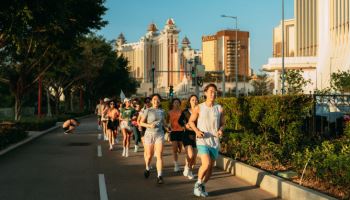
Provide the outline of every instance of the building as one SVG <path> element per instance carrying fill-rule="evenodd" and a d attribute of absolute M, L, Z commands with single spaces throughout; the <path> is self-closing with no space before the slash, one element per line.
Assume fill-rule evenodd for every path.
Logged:
<path fill-rule="evenodd" d="M 177 87 L 180 83 L 187 82 L 186 77 L 188 78 L 184 70 L 188 70 L 188 66 L 187 61 L 199 55 L 197 52 L 190 48 L 190 43 L 187 37 L 183 39 L 181 48 L 179 48 L 179 34 L 180 30 L 177 27 L 174 20 L 171 18 L 166 21 L 163 30 L 159 31 L 156 25 L 152 23 L 148 26 L 147 33 L 137 42 L 131 43 L 127 43 L 123 34 L 120 34 L 116 42 L 116 48 L 117 54 L 125 56 L 129 62 L 129 68 L 131 76 L 137 79 L 140 83 L 140 88 L 138 89 L 138 93 L 148 95 L 152 93 L 153 86 L 152 77 L 154 68 L 154 75 L 155 91 L 165 96 L 170 86 L 174 86 L 175 92 L 181 92 L 176 90 Z"/>
<path fill-rule="evenodd" d="M 250 76 L 250 49 L 249 32 L 244 31 L 228 30 L 223 30 L 218 32 L 214 35 L 204 36 L 202 38 L 202 62 L 205 67 L 205 70 L 209 72 L 212 71 L 225 71 L 226 79 L 228 81 L 234 81 L 236 73 L 236 58 L 237 56 L 238 71 L 238 75 L 240 80 Z M 236 39 L 236 33 L 237 35 L 237 42 Z M 237 49 L 237 55 L 236 52 L 236 47 Z"/>
<path fill-rule="evenodd" d="M 321 1 L 313 0 L 295 0 L 294 5 L 295 19 L 284 21 L 285 39 L 285 69 L 299 69 L 303 70 L 303 75 L 305 79 L 310 79 L 312 83 L 308 85 L 304 88 L 304 92 L 308 93 L 318 89 L 319 90 L 330 86 L 330 81 L 331 73 L 348 70 L 350 69 L 350 47 L 349 42 L 350 38 L 349 29 L 349 0 L 325 0 Z M 273 57 L 269 59 L 267 64 L 263 66 L 263 70 L 268 72 L 274 76 L 275 84 L 275 93 L 281 93 L 281 82 L 280 78 L 282 69 L 282 63 L 280 46 L 278 43 L 280 40 L 282 29 L 277 27 L 273 30 Z M 291 29 L 292 20 L 294 23 L 294 28 Z M 295 49 L 291 48 L 293 41 Z"/>
<path fill-rule="evenodd" d="M 285 37 L 285 51 L 284 53 L 286 57 L 294 57 L 296 53 L 295 42 L 295 22 L 294 18 L 289 20 L 285 20 L 284 26 L 285 28 L 284 39 Z M 273 57 L 282 57 L 282 23 L 280 23 L 280 25 L 274 28 L 273 31 Z"/>

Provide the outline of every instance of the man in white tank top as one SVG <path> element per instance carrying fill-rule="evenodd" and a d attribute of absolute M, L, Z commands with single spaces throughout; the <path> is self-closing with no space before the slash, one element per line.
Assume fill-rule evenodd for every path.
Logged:
<path fill-rule="evenodd" d="M 195 131 L 196 135 L 196 142 L 199 155 L 201 159 L 201 165 L 198 172 L 198 180 L 195 184 L 194 189 L 194 196 L 205 197 L 209 196 L 205 189 L 205 184 L 209 179 L 211 175 L 214 164 L 219 152 L 219 138 L 223 135 L 224 121 L 224 114 L 223 109 L 221 105 L 215 103 L 217 88 L 215 84 L 209 84 L 204 88 L 204 92 L 206 97 L 206 101 L 196 106 L 190 117 L 189 122 L 191 128 Z M 197 126 L 195 123 L 197 120 Z"/>

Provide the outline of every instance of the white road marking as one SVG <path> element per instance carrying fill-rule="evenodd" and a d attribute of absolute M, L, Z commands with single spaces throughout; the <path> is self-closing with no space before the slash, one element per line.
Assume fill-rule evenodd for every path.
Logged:
<path fill-rule="evenodd" d="M 100 198 L 100 200 L 108 200 L 107 190 L 106 187 L 104 174 L 98 174 L 99 182 Z"/>
<path fill-rule="evenodd" d="M 102 154 L 101 147 L 99 144 L 97 147 L 97 153 L 98 157 L 102 157 Z"/>

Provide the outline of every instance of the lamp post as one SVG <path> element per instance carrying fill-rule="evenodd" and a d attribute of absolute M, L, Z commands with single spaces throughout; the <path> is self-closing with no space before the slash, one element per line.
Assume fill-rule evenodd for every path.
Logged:
<path fill-rule="evenodd" d="M 235 69 L 236 73 L 235 75 L 235 79 L 236 91 L 235 89 L 236 97 L 240 96 L 239 95 L 238 90 L 238 40 L 237 36 L 238 28 L 238 20 L 237 16 L 233 16 L 221 15 L 221 17 L 228 18 L 236 19 L 235 20 Z M 223 67 L 225 67 L 224 65 Z"/>
<path fill-rule="evenodd" d="M 282 91 L 281 91 L 283 96 L 285 93 L 285 65 L 284 60 L 285 62 L 284 47 L 284 0 L 282 0 Z"/>
<path fill-rule="evenodd" d="M 155 69 L 154 62 L 152 62 L 152 94 L 154 94 L 155 82 Z"/>

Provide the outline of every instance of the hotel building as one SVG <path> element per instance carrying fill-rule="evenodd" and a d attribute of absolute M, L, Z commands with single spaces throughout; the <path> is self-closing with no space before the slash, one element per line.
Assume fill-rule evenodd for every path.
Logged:
<path fill-rule="evenodd" d="M 116 42 L 116 48 L 117 54 L 125 56 L 129 62 L 129 69 L 131 76 L 138 80 L 140 84 L 140 87 L 136 93 L 148 95 L 152 93 L 152 68 L 154 68 L 155 84 L 155 92 L 160 93 L 165 97 L 170 85 L 173 86 L 176 93 L 186 92 L 188 81 L 190 77 L 187 71 L 189 71 L 188 61 L 196 57 L 200 57 L 200 52 L 191 49 L 189 40 L 186 36 L 182 42 L 182 47 L 179 49 L 179 33 L 180 31 L 172 18 L 167 20 L 163 30 L 159 31 L 156 25 L 152 23 L 148 26 L 147 33 L 137 42 L 131 43 L 127 43 L 123 34 L 120 34 Z"/>
<path fill-rule="evenodd" d="M 349 30 L 349 0 L 294 0 L 294 11 L 295 19 L 284 21 L 285 39 L 285 69 L 302 69 L 304 78 L 313 81 L 303 89 L 305 93 L 311 92 L 317 89 L 323 89 L 330 86 L 330 81 L 331 73 L 339 71 L 350 70 L 350 48 L 349 41 L 350 37 Z M 281 84 L 280 75 L 282 70 L 281 34 L 281 24 L 273 30 L 273 57 L 268 59 L 268 64 L 263 66 L 263 70 L 273 74 L 275 82 L 275 93 L 281 93 Z"/>
<path fill-rule="evenodd" d="M 235 81 L 236 69 L 235 65 L 236 63 L 236 59 L 237 57 L 238 71 L 238 75 L 240 80 L 244 77 L 250 77 L 250 49 L 249 32 L 244 31 L 228 30 L 223 30 L 218 32 L 214 35 L 204 36 L 202 38 L 202 62 L 205 67 L 205 71 L 220 71 L 224 70 L 228 81 Z M 237 34 L 237 42 L 236 39 L 236 32 Z"/>

